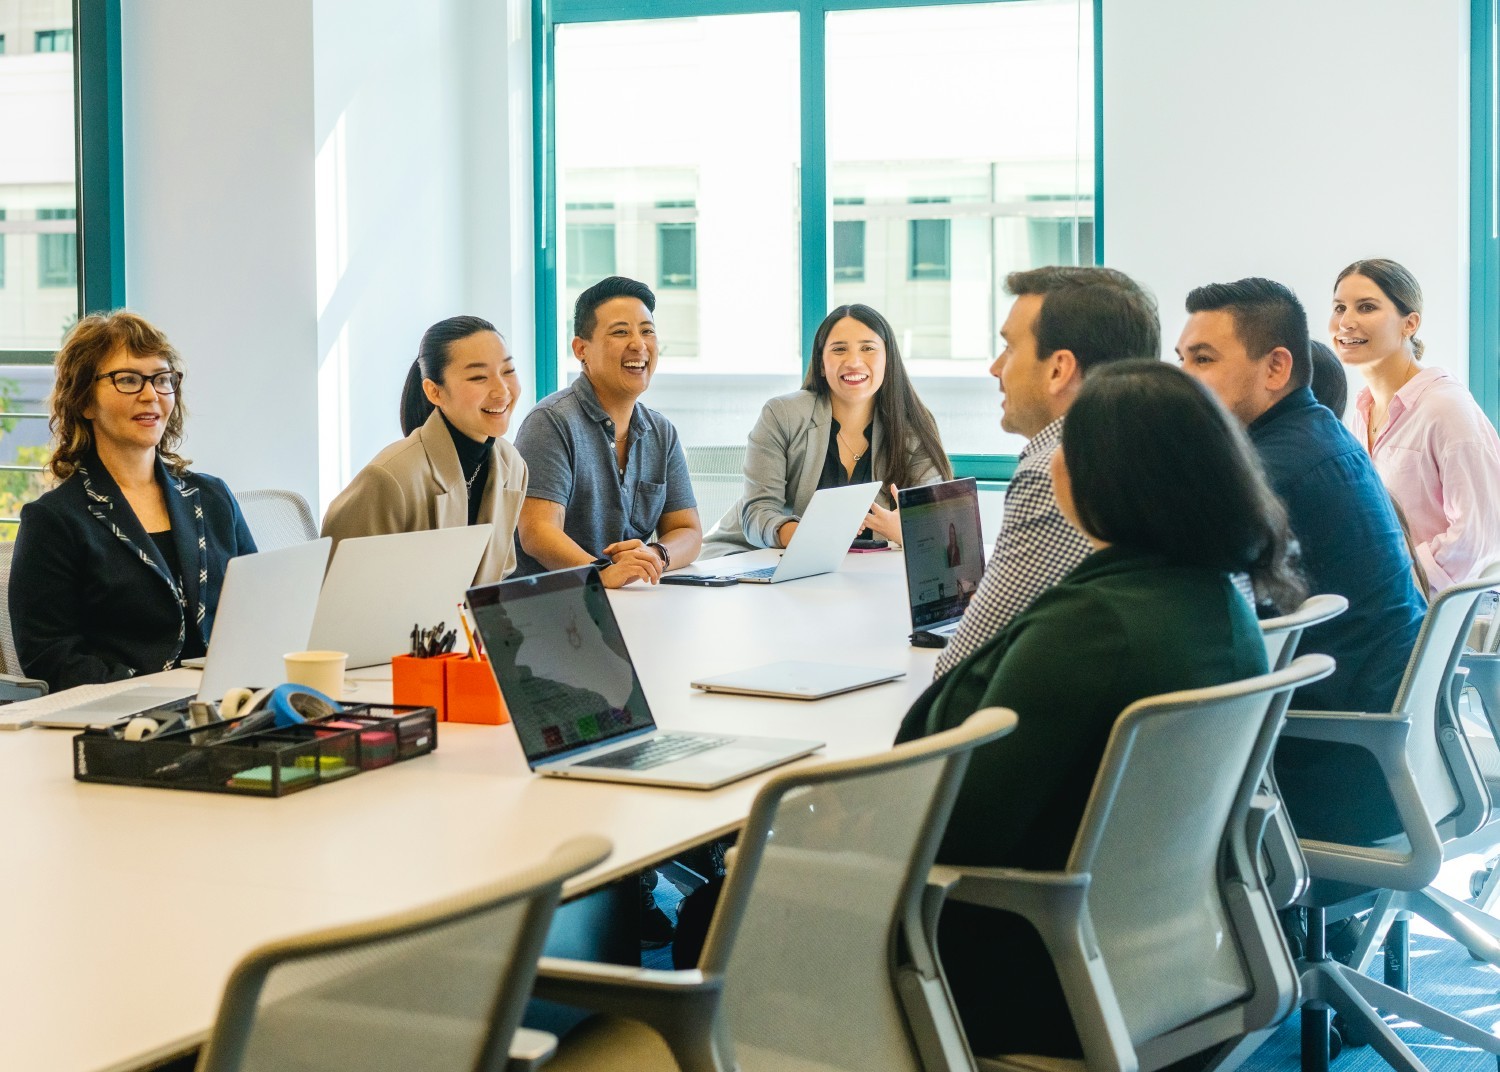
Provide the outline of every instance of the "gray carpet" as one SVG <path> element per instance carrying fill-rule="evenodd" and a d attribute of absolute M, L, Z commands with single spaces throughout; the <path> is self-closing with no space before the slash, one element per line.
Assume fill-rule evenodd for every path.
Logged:
<path fill-rule="evenodd" d="M 1500 1024 L 1500 970 L 1473 960 L 1455 941 L 1413 933 L 1411 940 L 1411 988 L 1417 998 L 1492 1031 Z M 1420 1027 L 1388 1018 L 1397 1034 L 1433 1072 L 1494 1072 L 1497 1066 L 1493 1056 L 1459 1044 Z M 1300 1017 L 1296 1013 L 1241 1067 L 1244 1072 L 1292 1072 L 1300 1067 Z M 1330 1072 L 1387 1072 L 1389 1065 L 1370 1047 L 1346 1048 L 1332 1063 Z M 1378 958 L 1370 974 L 1380 979 L 1381 967 Z"/>

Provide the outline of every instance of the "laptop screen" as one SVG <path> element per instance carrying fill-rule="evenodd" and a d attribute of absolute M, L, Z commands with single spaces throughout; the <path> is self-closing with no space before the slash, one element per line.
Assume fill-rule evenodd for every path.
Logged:
<path fill-rule="evenodd" d="M 509 580 L 470 589 L 468 595 L 474 618 L 527 760 L 531 766 L 655 726 L 616 620 L 596 570 L 589 566 Z"/>
<path fill-rule="evenodd" d="M 913 628 L 917 630 L 959 619 L 982 578 L 985 567 L 976 481 L 972 477 L 900 490 L 901 524 Z"/>

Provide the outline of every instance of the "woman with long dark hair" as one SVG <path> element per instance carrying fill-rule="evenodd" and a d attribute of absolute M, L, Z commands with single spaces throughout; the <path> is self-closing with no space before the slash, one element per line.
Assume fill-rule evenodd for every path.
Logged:
<path fill-rule="evenodd" d="M 188 470 L 189 460 L 180 455 L 185 412 L 182 402 L 183 368 L 180 356 L 162 332 L 137 314 L 123 310 L 82 318 L 68 334 L 56 356 L 50 422 L 54 445 L 47 469 L 59 485 L 22 509 L 11 570 L 8 604 L 22 670 L 56 690 L 162 671 L 206 652 L 228 559 L 257 550 L 237 504 L 223 480 Z"/>
<path fill-rule="evenodd" d="M 1423 292 L 1412 274 L 1400 264 L 1385 258 L 1350 263 L 1336 279 L 1329 330 L 1338 360 L 1359 370 L 1367 385 L 1357 394 L 1349 426 L 1370 454 L 1380 477 L 1401 511 L 1414 548 L 1414 559 L 1432 595 L 1447 587 L 1479 577 L 1488 565 L 1500 559 L 1500 438 L 1466 388 L 1440 366 L 1420 364 L 1426 345 L 1416 336 L 1422 321 Z"/>
<path fill-rule="evenodd" d="M 527 466 L 515 448 L 503 438 L 521 390 L 514 364 L 504 341 L 491 323 L 476 316 L 456 316 L 436 323 L 425 332 L 405 382 L 399 414 L 405 438 L 379 452 L 330 505 L 321 531 L 334 539 L 490 523 L 495 529 L 476 576 L 476 584 L 500 580 L 516 568 L 514 533 L 527 486 Z"/>
<path fill-rule="evenodd" d="M 900 526 L 890 488 L 910 487 L 953 478 L 933 415 L 919 399 L 907 373 L 892 327 L 880 313 L 866 305 L 850 304 L 832 310 L 815 332 L 811 359 L 801 390 L 769 400 L 750 435 L 747 449 L 744 494 L 705 539 L 703 558 L 763 547 L 786 547 L 815 490 L 878 480 L 883 487 L 865 522 L 876 535 L 899 543 Z"/>
<path fill-rule="evenodd" d="M 1305 588 L 1289 560 L 1291 540 L 1283 507 L 1268 487 L 1244 431 L 1207 390 L 1178 369 L 1158 361 L 1126 361 L 1097 368 L 1085 381 L 1065 423 L 1052 474 L 1059 510 L 1095 547 L 1082 563 L 924 693 L 906 716 L 897 739 L 902 742 L 956 726 L 977 709 L 1000 704 L 1018 712 L 1016 732 L 974 752 L 940 850 L 940 863 L 1056 870 L 1065 865 L 1115 719 L 1131 702 L 1167 692 L 1220 685 L 1266 672 L 1268 663 L 1255 614 L 1231 578 L 1247 572 L 1259 597 L 1286 611 L 1301 602 Z M 1035 932 L 1015 917 L 955 903 L 945 908 L 939 931 L 940 954 L 974 1052 L 1081 1056 L 1079 1043 L 1049 957 Z"/>

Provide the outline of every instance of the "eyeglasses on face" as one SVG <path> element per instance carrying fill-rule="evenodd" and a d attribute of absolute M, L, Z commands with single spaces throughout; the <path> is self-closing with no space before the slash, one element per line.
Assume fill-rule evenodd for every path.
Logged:
<path fill-rule="evenodd" d="M 110 379 L 117 392 L 129 395 L 140 394 L 148 381 L 156 394 L 173 395 L 177 390 L 182 378 L 182 373 L 174 371 L 163 371 L 149 376 L 133 370 L 118 370 L 97 375 L 95 380 Z"/>

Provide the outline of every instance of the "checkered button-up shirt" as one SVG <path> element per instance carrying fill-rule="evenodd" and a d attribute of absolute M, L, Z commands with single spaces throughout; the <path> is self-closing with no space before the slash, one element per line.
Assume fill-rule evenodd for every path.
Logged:
<path fill-rule="evenodd" d="M 1086 538 L 1063 518 L 1055 501 L 1050 470 L 1051 456 L 1059 446 L 1064 421 L 1061 417 L 1044 427 L 1022 450 L 1016 470 L 1006 492 L 1002 525 L 983 577 L 959 625 L 936 662 L 935 677 L 941 677 L 1006 626 L 1042 593 L 1058 582 L 1093 550 Z"/>

